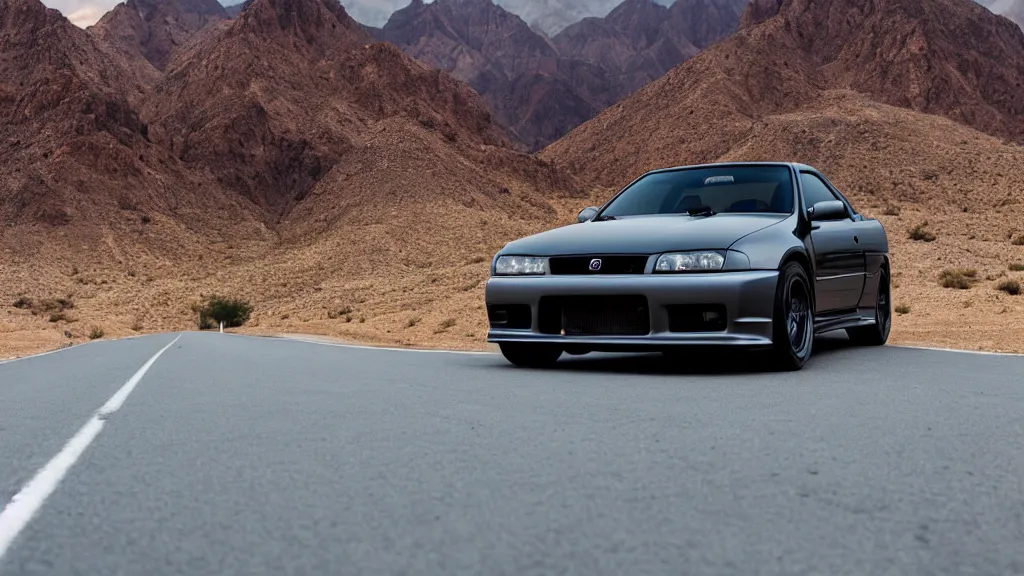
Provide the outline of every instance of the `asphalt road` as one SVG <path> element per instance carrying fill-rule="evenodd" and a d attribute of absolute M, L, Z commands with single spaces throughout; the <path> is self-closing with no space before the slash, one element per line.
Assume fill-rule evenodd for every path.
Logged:
<path fill-rule="evenodd" d="M 20 529 L 11 505 L 0 516 L 0 538 L 18 528 L 0 562 L 0 575 L 154 575 L 628 574 L 1024 574 L 1024 358 L 894 348 L 858 349 L 828 342 L 801 373 L 757 373 L 741 358 L 707 356 L 665 362 L 656 357 L 571 359 L 551 372 L 514 369 L 499 356 L 388 351 L 216 334 L 185 333 L 154 362 L 117 410 L 92 418 L 176 334 L 97 343 L 0 365 L 0 505 L 8 502 L 91 421 L 102 428 L 73 460 L 56 459 L 66 472 Z"/>

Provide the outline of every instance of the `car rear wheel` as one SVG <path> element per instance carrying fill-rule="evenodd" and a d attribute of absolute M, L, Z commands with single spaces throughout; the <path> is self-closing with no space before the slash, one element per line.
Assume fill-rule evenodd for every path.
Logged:
<path fill-rule="evenodd" d="M 773 364 L 779 369 L 792 371 L 801 369 L 811 355 L 814 340 L 813 295 L 806 271 L 797 262 L 790 262 L 781 269 L 776 291 L 773 324 L 773 343 L 772 356 Z"/>
<path fill-rule="evenodd" d="M 887 272 L 884 268 L 880 273 L 879 283 L 875 309 L 875 325 L 848 329 L 847 333 L 850 339 L 855 345 L 866 346 L 880 346 L 886 344 L 891 328 L 892 319 L 891 296 L 891 283 Z"/>
<path fill-rule="evenodd" d="M 553 366 L 561 356 L 564 351 L 560 348 L 549 345 L 522 343 L 499 343 L 500 350 L 505 358 L 511 363 L 519 367 L 534 368 L 543 368 Z"/>

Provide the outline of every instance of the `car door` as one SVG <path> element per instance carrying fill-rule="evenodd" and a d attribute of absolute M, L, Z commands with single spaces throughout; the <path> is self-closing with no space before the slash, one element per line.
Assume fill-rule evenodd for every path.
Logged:
<path fill-rule="evenodd" d="M 815 276 L 816 314 L 856 309 L 865 285 L 865 254 L 857 234 L 858 223 L 851 212 L 837 220 L 816 221 L 811 223 L 810 239 L 815 260 Z M 801 171 L 800 176 L 804 211 L 818 202 L 836 200 L 844 201 L 826 183 L 819 175 L 809 171 Z"/>

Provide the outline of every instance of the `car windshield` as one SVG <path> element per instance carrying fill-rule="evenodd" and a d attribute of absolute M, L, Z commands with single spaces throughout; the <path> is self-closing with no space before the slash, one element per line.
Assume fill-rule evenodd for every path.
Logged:
<path fill-rule="evenodd" d="M 601 218 L 661 214 L 678 214 L 709 209 L 715 213 L 793 213 L 793 192 L 790 171 L 786 166 L 721 166 L 695 169 L 684 169 L 652 173 L 639 179 L 620 194 L 601 212 Z"/>

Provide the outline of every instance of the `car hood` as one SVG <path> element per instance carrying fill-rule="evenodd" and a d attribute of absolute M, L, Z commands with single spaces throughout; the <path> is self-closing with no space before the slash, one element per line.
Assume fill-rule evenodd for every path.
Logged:
<path fill-rule="evenodd" d="M 500 253 L 507 254 L 546 256 L 580 254 L 651 254 L 669 251 L 711 249 L 726 249 L 742 237 L 785 220 L 789 216 L 780 214 L 722 214 L 709 217 L 696 217 L 674 214 L 622 218 L 617 220 L 568 225 L 519 239 L 508 244 Z"/>

